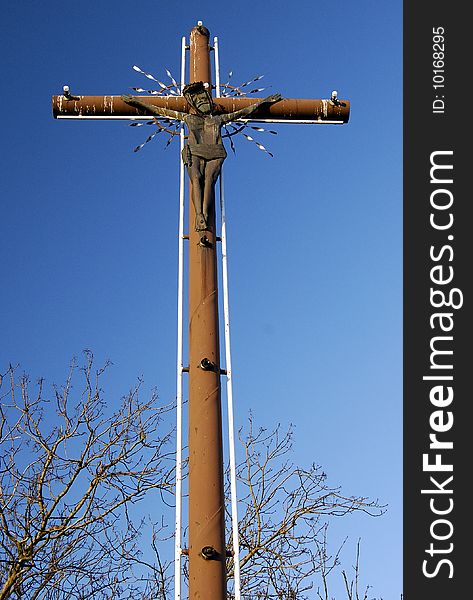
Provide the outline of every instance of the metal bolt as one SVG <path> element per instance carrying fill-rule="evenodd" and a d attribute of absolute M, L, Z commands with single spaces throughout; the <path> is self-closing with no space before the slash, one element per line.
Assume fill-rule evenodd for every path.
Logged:
<path fill-rule="evenodd" d="M 219 556 L 219 554 L 216 549 L 211 546 L 206 546 L 202 548 L 201 553 L 202 557 L 206 560 L 216 560 Z"/>
<path fill-rule="evenodd" d="M 216 369 L 216 364 L 211 361 L 207 358 L 206 357 L 201 360 L 199 365 L 201 369 L 205 370 L 206 371 L 215 371 Z"/>
<path fill-rule="evenodd" d="M 208 237 L 204 235 L 204 236 L 201 237 L 198 245 L 202 247 L 210 248 L 214 247 L 213 246 L 212 242 L 208 239 Z"/>

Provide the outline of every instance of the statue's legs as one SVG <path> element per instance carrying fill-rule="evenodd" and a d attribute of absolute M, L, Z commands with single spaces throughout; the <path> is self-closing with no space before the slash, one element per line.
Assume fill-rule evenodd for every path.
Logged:
<path fill-rule="evenodd" d="M 215 185 L 221 170 L 222 165 L 224 161 L 224 158 L 215 159 L 206 161 L 204 180 L 203 205 L 202 207 L 205 220 L 207 221 L 213 202 L 215 195 Z"/>
<path fill-rule="evenodd" d="M 191 165 L 187 166 L 188 173 L 192 186 L 192 199 L 194 206 L 196 215 L 195 222 L 195 227 L 196 231 L 205 230 L 207 225 L 203 212 L 203 199 L 205 179 L 205 160 L 193 155 Z"/>
<path fill-rule="evenodd" d="M 207 227 L 207 222 L 213 201 L 215 189 L 215 184 L 220 173 L 224 158 L 206 160 L 197 156 L 192 156 L 192 161 L 191 165 L 187 167 L 189 177 L 192 184 L 192 199 L 195 209 L 196 214 L 195 227 L 196 231 L 204 231 Z"/>

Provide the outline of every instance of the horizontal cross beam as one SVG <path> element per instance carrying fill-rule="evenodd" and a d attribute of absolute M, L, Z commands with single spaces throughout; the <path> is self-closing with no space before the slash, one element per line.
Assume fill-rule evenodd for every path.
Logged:
<path fill-rule="evenodd" d="M 282 99 L 276 103 L 258 108 L 251 116 L 250 121 L 301 122 L 343 124 L 348 122 L 350 110 L 350 104 L 348 100 L 339 100 L 335 103 L 327 99 Z M 78 100 L 68 99 L 62 95 L 52 97 L 53 116 L 57 118 L 88 119 L 117 119 L 140 120 L 153 118 L 141 110 L 131 106 L 123 101 L 120 96 L 77 96 Z M 187 112 L 190 108 L 183 96 L 136 96 L 141 100 L 158 107 Z M 259 98 L 241 98 L 228 97 L 224 98 L 213 98 L 213 102 L 216 108 L 216 112 L 227 113 L 236 111 L 255 103 Z"/>

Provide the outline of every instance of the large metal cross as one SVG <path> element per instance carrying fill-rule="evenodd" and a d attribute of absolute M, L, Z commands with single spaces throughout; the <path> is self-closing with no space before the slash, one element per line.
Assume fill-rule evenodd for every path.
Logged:
<path fill-rule="evenodd" d="M 198 86 L 185 86 L 198 92 L 179 96 L 141 96 L 137 98 L 118 96 L 53 96 L 53 113 L 56 118 L 100 119 L 148 119 L 155 114 L 179 119 L 187 124 L 189 140 L 185 157 L 190 180 L 189 225 L 189 368 L 188 406 L 189 490 L 188 554 L 189 558 L 189 598 L 193 600 L 224 600 L 226 596 L 224 502 L 221 406 L 221 379 L 219 333 L 217 267 L 214 186 L 224 158 L 221 142 L 219 124 L 225 116 L 234 113 L 233 118 L 255 121 L 297 122 L 342 124 L 348 122 L 350 106 L 347 100 L 340 101 L 334 96 L 330 99 L 279 99 L 278 95 L 262 103 L 257 99 L 211 96 L 212 89 L 209 32 L 200 22 L 190 33 L 190 63 L 189 84 L 200 82 Z M 211 107 L 204 108 L 206 94 Z"/>

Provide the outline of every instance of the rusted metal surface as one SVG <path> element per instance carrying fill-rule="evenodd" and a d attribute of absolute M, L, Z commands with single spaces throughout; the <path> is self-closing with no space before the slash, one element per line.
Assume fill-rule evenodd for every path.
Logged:
<path fill-rule="evenodd" d="M 340 100 L 338 106 L 328 99 L 283 99 L 272 105 L 264 105 L 252 115 L 250 119 L 284 119 L 289 121 L 306 120 L 336 121 L 349 122 L 350 104 L 348 100 Z M 120 96 L 80 96 L 78 101 L 67 100 L 62 96 L 52 96 L 54 118 L 68 117 L 127 118 L 143 115 L 143 112 L 125 103 Z M 139 96 L 140 99 L 147 102 L 151 105 L 178 111 L 189 111 L 189 106 L 183 96 L 175 97 Z M 258 98 L 214 98 L 214 103 L 218 112 L 232 112 L 253 104 Z"/>
<path fill-rule="evenodd" d="M 215 205 L 211 209 L 206 232 L 195 230 L 195 209 L 191 200 L 189 207 L 189 437 L 189 600 L 226 600 L 224 506 L 221 405 L 220 390 L 220 363 L 215 216 Z M 201 27 L 195 27 L 190 34 L 190 81 L 211 82 L 208 31 Z M 205 235 L 205 243 L 200 242 Z"/>
<path fill-rule="evenodd" d="M 68 100 L 63 96 L 52 96 L 52 102 L 53 116 L 56 118 L 67 116 L 74 117 L 128 117 L 141 114 L 139 110 L 129 105 L 123 101 L 119 95 L 111 95 L 109 96 L 78 96 L 79 100 Z M 137 96 L 138 98 L 143 99 L 153 105 L 174 110 L 187 110 L 187 103 L 182 96 L 178 97 L 172 96 L 168 97 L 142 96 Z"/>
<path fill-rule="evenodd" d="M 199 81 L 211 84 L 210 46 L 210 34 L 208 29 L 200 22 L 191 30 L 190 37 L 189 77 L 189 83 L 193 83 Z"/>

